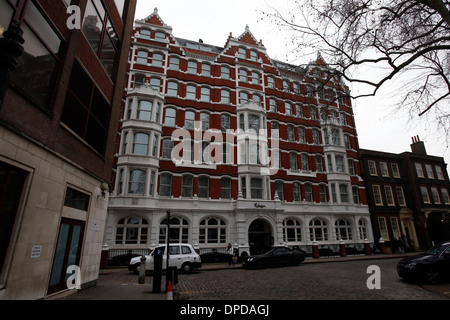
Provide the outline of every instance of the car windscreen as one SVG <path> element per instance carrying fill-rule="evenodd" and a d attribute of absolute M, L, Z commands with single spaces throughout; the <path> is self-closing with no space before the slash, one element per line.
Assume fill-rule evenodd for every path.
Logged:
<path fill-rule="evenodd" d="M 425 253 L 431 255 L 436 255 L 440 253 L 444 247 L 445 246 L 439 245 L 435 245 L 437 246 L 434 246 L 426 251 Z"/>

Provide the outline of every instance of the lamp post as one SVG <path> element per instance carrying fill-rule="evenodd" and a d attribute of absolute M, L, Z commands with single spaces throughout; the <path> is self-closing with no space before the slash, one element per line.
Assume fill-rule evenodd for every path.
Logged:
<path fill-rule="evenodd" d="M 167 222 L 167 240 L 166 259 L 166 290 L 167 292 L 168 284 L 170 278 L 169 271 L 170 273 L 169 266 L 169 259 L 170 253 L 169 255 L 170 235 L 170 210 L 169 210 L 166 212 L 167 216 L 166 218 Z"/>

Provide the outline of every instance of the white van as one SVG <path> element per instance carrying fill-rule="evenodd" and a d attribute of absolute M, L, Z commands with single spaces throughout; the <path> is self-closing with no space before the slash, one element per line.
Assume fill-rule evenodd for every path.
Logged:
<path fill-rule="evenodd" d="M 192 245 L 183 243 L 176 243 L 170 244 L 169 255 L 169 267 L 175 267 L 185 273 L 189 273 L 193 270 L 201 267 L 201 260 L 200 256 L 196 253 Z M 156 251 L 162 251 L 162 269 L 165 270 L 166 268 L 167 255 L 165 250 L 168 245 L 160 245 L 153 250 L 150 255 L 146 255 L 146 271 L 154 270 L 154 255 Z M 141 257 L 135 257 L 130 260 L 128 268 L 131 271 L 135 274 L 138 274 L 139 272 L 141 261 Z"/>

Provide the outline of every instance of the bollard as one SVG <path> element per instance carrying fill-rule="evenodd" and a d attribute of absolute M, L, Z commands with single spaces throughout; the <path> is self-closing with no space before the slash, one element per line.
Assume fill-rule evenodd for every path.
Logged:
<path fill-rule="evenodd" d="M 385 242 L 383 238 L 380 238 L 379 241 L 380 248 L 380 252 L 383 254 L 386 254 L 387 252 L 386 246 Z"/>
<path fill-rule="evenodd" d="M 346 251 L 346 246 L 344 241 L 342 240 L 340 240 L 339 249 L 340 255 L 341 257 L 345 257 L 347 256 Z"/>
<path fill-rule="evenodd" d="M 141 258 L 141 262 L 139 270 L 139 274 L 138 283 L 140 284 L 144 284 L 145 282 L 145 277 L 146 257 L 143 255 Z"/>
<path fill-rule="evenodd" d="M 319 249 L 318 245 L 316 241 L 313 241 L 312 248 L 313 258 L 319 258 Z"/>
<path fill-rule="evenodd" d="M 109 248 L 108 244 L 105 243 L 102 247 L 101 257 L 100 268 L 101 269 L 106 269 L 108 265 Z"/>
<path fill-rule="evenodd" d="M 366 238 L 364 241 L 364 251 L 365 255 L 371 255 L 371 250 L 369 240 Z"/>

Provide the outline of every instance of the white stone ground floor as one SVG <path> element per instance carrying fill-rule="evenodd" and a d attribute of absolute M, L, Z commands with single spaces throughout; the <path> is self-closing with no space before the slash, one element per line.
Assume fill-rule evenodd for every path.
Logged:
<path fill-rule="evenodd" d="M 170 227 L 171 241 L 188 242 L 201 252 L 213 250 L 224 251 L 229 242 L 241 253 L 253 254 L 273 246 L 296 246 L 310 254 L 313 244 L 338 252 L 340 243 L 362 251 L 365 243 L 374 243 L 368 207 L 363 205 L 345 205 L 310 203 L 289 203 L 277 200 L 224 200 L 172 198 L 115 197 L 110 199 L 104 242 L 111 249 L 147 249 L 166 242 L 166 223 L 167 211 L 170 211 L 171 222 Z"/>

